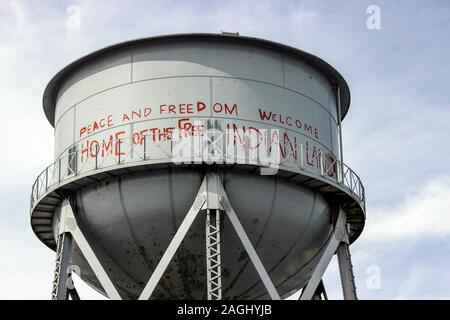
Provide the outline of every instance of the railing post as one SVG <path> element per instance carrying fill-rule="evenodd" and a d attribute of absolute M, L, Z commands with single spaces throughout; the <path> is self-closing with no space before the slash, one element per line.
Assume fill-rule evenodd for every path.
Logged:
<path fill-rule="evenodd" d="M 350 189 L 352 193 L 353 191 L 353 181 L 352 172 L 350 169 Z"/>
<path fill-rule="evenodd" d="M 49 190 L 48 189 L 48 167 L 47 165 L 45 172 L 45 191 Z"/>
<path fill-rule="evenodd" d="M 121 162 L 121 141 L 122 140 L 118 139 L 118 163 L 119 165 Z"/>
<path fill-rule="evenodd" d="M 143 140 L 144 156 L 144 160 L 148 159 L 147 158 L 146 153 L 146 145 L 147 135 L 145 134 L 143 134 Z"/>
<path fill-rule="evenodd" d="M 360 180 L 358 180 L 358 199 L 361 200 L 362 198 L 362 193 L 361 184 L 362 184 Z"/>
<path fill-rule="evenodd" d="M 75 169 L 75 173 L 73 174 L 78 175 L 78 164 L 77 166 L 78 160 L 78 149 L 76 146 L 75 151 L 75 157 L 70 160 L 74 161 L 75 165 L 74 164 Z"/>
<path fill-rule="evenodd" d="M 96 145 L 96 149 L 95 162 L 95 169 L 98 169 L 98 151 L 99 147 L 97 143 Z"/>
<path fill-rule="evenodd" d="M 59 157 L 58 162 L 58 181 L 60 184 L 61 180 L 61 157 Z"/>
<path fill-rule="evenodd" d="M 32 187 L 32 195 L 31 197 L 32 203 L 31 207 L 33 207 L 34 203 L 37 199 L 36 188 L 36 182 L 35 182 Z"/>
<path fill-rule="evenodd" d="M 362 193 L 361 200 L 363 204 L 364 208 L 365 211 L 365 189 L 363 185 L 362 184 L 361 182 L 362 188 Z"/>
<path fill-rule="evenodd" d="M 303 144 L 300 144 L 300 164 L 302 171 L 304 168 L 304 149 Z"/>
<path fill-rule="evenodd" d="M 321 176 L 324 176 L 323 160 L 323 154 L 321 151 L 319 154 L 319 158 L 320 172 Z"/>
<path fill-rule="evenodd" d="M 341 166 L 343 171 L 343 175 L 342 180 L 343 178 L 343 185 L 346 186 L 346 179 L 348 171 L 342 162 Z"/>

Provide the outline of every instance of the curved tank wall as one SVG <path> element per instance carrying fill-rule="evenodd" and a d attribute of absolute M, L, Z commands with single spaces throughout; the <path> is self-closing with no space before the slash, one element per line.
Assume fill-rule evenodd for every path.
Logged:
<path fill-rule="evenodd" d="M 321 73 L 307 63 L 290 55 L 260 47 L 226 41 L 212 44 L 206 40 L 163 41 L 153 44 L 143 44 L 122 48 L 95 58 L 81 65 L 66 78 L 57 93 L 55 117 L 55 158 L 67 153 L 72 145 L 78 145 L 80 163 L 96 155 L 97 146 L 102 157 L 107 152 L 119 153 L 117 144 L 107 147 L 111 140 L 134 138 L 134 144 L 145 135 L 155 144 L 171 140 L 171 134 L 178 129 L 193 132 L 207 126 L 206 119 L 213 119 L 219 127 L 229 129 L 231 136 L 227 139 L 239 142 L 239 132 L 270 130 L 277 130 L 281 145 L 281 161 L 286 165 L 295 167 L 298 156 L 298 146 L 303 145 L 310 154 L 322 153 L 329 157 L 338 158 L 338 138 L 336 100 L 330 81 Z M 158 153 L 158 147 L 148 145 L 149 153 Z M 127 148 L 122 146 L 121 152 L 126 158 Z M 318 163 L 311 159 L 311 165 L 317 167 Z M 166 158 L 160 162 L 171 162 Z"/>

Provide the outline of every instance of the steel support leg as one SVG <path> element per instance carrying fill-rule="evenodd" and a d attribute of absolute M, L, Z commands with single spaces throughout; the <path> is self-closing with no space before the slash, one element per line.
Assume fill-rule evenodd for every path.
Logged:
<path fill-rule="evenodd" d="M 220 223 L 220 217 L 221 213 L 220 210 L 214 210 L 207 209 L 206 214 L 206 247 L 207 269 L 207 296 L 208 300 L 222 300 L 221 267 L 221 246 L 220 244 L 221 240 L 220 235 L 221 230 Z"/>
<path fill-rule="evenodd" d="M 94 252 L 81 231 L 75 218 L 72 208 L 68 199 L 65 199 L 62 204 L 61 209 L 59 232 L 59 236 L 58 239 L 73 239 L 77 245 L 98 279 L 103 288 L 110 299 L 121 300 L 121 297 L 110 279 L 101 264 Z M 59 278 L 58 283 L 61 283 L 61 270 L 68 270 L 68 265 L 63 268 L 63 264 L 59 262 Z M 58 259 L 60 250 L 57 248 L 57 267 L 58 265 Z M 65 289 L 66 290 L 65 294 L 67 297 L 67 285 Z M 64 282 L 67 283 L 67 274 Z M 65 243 L 64 247 L 69 248 Z M 68 253 L 68 250 L 62 250 L 62 252 L 67 251 Z M 58 248 L 60 245 L 58 240 L 58 242 Z M 55 279 L 56 277 L 56 270 L 55 272 Z"/>
<path fill-rule="evenodd" d="M 52 300 L 68 300 L 69 293 L 68 288 L 68 277 L 70 258 L 70 253 L 72 245 L 72 236 L 68 233 L 64 232 L 58 236 L 56 255 L 56 264 L 55 268 L 52 292 L 51 296 Z"/>
<path fill-rule="evenodd" d="M 337 254 L 340 274 L 343 292 L 344 300 L 357 300 L 356 288 L 351 259 L 348 242 L 341 242 L 337 250 Z"/>

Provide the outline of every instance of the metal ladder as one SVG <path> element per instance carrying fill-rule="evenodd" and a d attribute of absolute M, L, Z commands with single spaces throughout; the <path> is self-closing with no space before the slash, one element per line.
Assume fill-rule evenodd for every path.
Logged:
<path fill-rule="evenodd" d="M 208 300 L 222 300 L 221 268 L 221 252 L 220 241 L 221 243 L 220 234 L 220 210 L 208 209 L 206 211 L 206 245 L 207 267 L 207 288 Z"/>
<path fill-rule="evenodd" d="M 67 272 L 68 262 L 70 255 L 71 244 L 72 240 L 71 236 L 65 233 L 63 233 L 58 236 L 55 267 L 52 292 L 51 296 L 52 300 L 64 300 L 68 299 L 68 292 L 66 284 L 68 276 Z"/>

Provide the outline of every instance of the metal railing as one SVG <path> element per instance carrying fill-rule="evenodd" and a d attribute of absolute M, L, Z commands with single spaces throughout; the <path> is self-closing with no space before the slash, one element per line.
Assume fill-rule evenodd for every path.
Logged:
<path fill-rule="evenodd" d="M 318 153 L 312 157 L 303 144 L 295 144 L 295 157 L 289 160 L 269 161 L 262 157 L 251 158 L 246 153 L 236 154 L 225 154 L 221 155 L 214 149 L 211 154 L 210 142 L 198 154 L 180 155 L 178 146 L 179 141 L 168 140 L 162 141 L 157 141 L 149 135 L 143 135 L 138 137 L 134 136 L 122 139 L 104 141 L 100 144 L 99 142 L 88 145 L 83 141 L 71 147 L 53 163 L 47 167 L 40 173 L 32 186 L 31 199 L 31 209 L 47 194 L 72 180 L 93 174 L 100 170 L 114 169 L 114 167 L 139 165 L 143 162 L 148 163 L 164 163 L 171 162 L 176 164 L 183 163 L 233 163 L 257 165 L 264 167 L 279 168 L 305 174 L 331 183 L 350 194 L 365 210 L 365 198 L 364 187 L 358 175 L 349 167 L 330 154 Z"/>

